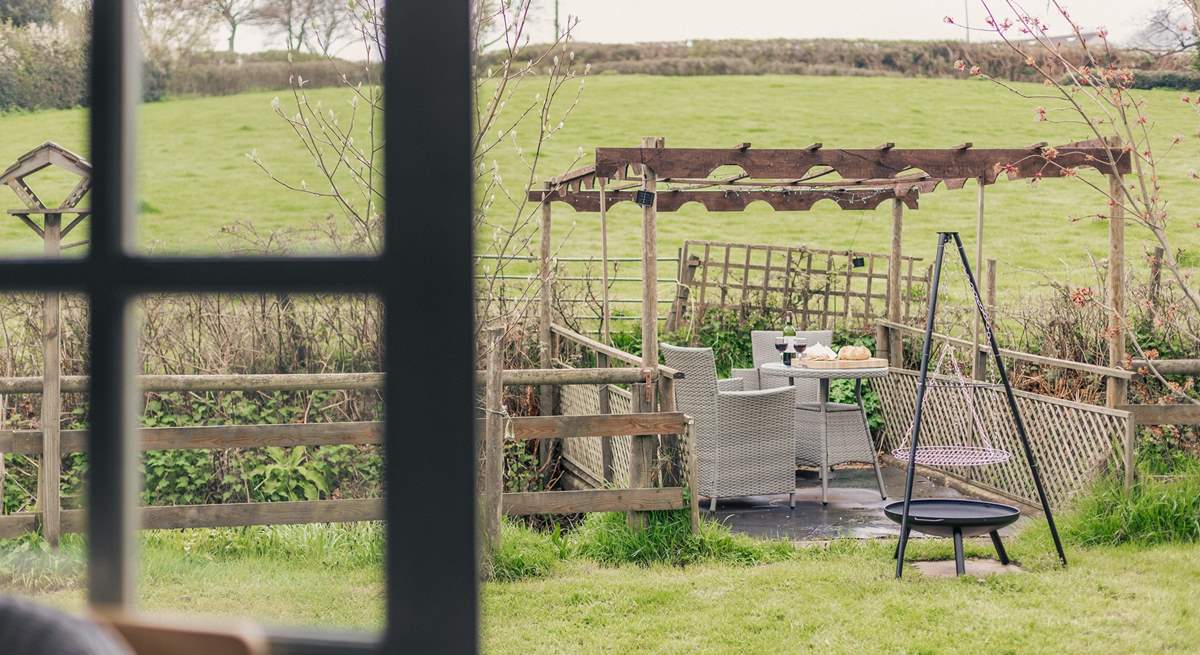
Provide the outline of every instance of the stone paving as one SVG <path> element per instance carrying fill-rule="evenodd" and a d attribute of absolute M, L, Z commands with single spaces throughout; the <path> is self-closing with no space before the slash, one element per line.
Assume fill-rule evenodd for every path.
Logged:
<path fill-rule="evenodd" d="M 807 475 L 797 476 L 796 508 L 790 510 L 787 495 L 764 496 L 719 500 L 713 517 L 726 523 L 733 531 L 761 538 L 784 538 L 798 541 L 831 539 L 841 537 L 864 538 L 898 537 L 899 527 L 884 515 L 882 508 L 889 502 L 903 499 L 905 472 L 890 466 L 881 467 L 889 500 L 881 500 L 877 487 L 874 472 L 869 466 L 843 468 L 834 472 L 828 494 L 829 505 L 822 506 L 820 499 L 820 480 Z M 952 488 L 939 485 L 919 475 L 914 482 L 914 498 L 947 497 L 965 497 Z M 708 507 L 706 499 L 701 506 L 705 512 Z M 925 537 L 914 532 L 913 537 Z"/>

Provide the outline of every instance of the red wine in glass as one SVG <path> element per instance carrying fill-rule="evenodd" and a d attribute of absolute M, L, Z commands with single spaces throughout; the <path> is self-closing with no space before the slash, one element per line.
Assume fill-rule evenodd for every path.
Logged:
<path fill-rule="evenodd" d="M 775 337 L 774 344 L 776 350 L 781 353 L 784 365 L 790 365 L 791 355 L 785 351 L 788 349 L 788 340 L 784 337 Z"/>

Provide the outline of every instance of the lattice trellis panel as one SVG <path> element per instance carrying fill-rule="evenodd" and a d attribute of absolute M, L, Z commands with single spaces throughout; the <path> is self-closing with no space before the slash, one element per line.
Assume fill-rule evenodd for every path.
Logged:
<path fill-rule="evenodd" d="M 1122 467 L 1122 439 L 1129 419 L 1128 412 L 1019 391 L 1016 395 L 1052 506 L 1060 506 L 1085 487 L 1107 466 Z M 972 388 L 976 406 L 992 445 L 1009 451 L 1013 457 L 1005 463 L 979 467 L 937 467 L 942 471 L 973 483 L 1034 504 L 1038 503 L 1036 491 L 1002 388 Z M 920 444 L 927 445 L 977 444 L 968 406 L 959 388 L 932 388 L 926 395 Z M 916 371 L 893 369 L 888 377 L 872 381 L 880 396 L 885 422 L 885 452 L 906 444 L 912 424 L 918 375 Z M 952 377 L 930 374 L 931 379 L 954 381 Z"/>
<path fill-rule="evenodd" d="M 869 327 L 875 319 L 886 315 L 887 300 L 886 295 L 890 256 L 886 254 L 795 247 L 689 240 L 684 245 L 684 270 L 681 282 L 688 287 L 687 296 L 694 317 L 716 308 L 767 314 L 791 312 L 801 329 L 863 328 Z M 919 266 L 920 258 L 902 257 L 900 278 L 902 313 L 907 320 L 923 313 L 929 274 L 928 266 Z"/>
<path fill-rule="evenodd" d="M 568 466 L 597 487 L 603 482 L 602 438 L 597 437 L 562 439 L 562 452 Z M 600 415 L 600 395 L 601 385 L 566 385 L 561 387 L 559 403 L 563 415 Z M 626 436 L 612 438 L 614 487 L 628 487 L 631 438 Z M 632 400 L 630 392 L 609 384 L 611 414 L 630 414 Z"/>

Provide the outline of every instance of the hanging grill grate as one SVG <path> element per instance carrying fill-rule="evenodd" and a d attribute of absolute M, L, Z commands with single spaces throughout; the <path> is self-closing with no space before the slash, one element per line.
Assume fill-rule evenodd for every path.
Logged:
<path fill-rule="evenodd" d="M 968 380 L 963 374 L 957 359 L 949 354 L 949 349 L 943 349 L 936 364 L 935 373 L 940 373 L 944 364 L 948 359 L 953 372 L 953 378 L 926 381 L 926 392 L 958 390 L 967 409 L 977 440 L 977 444 L 919 445 L 913 457 L 910 446 L 913 429 L 912 423 L 906 432 L 910 436 L 891 453 L 898 460 L 907 461 L 911 458 L 917 464 L 928 466 L 968 467 L 998 464 L 1011 460 L 1011 452 L 993 446 L 976 404 L 974 389 L 996 387 L 991 383 Z"/>

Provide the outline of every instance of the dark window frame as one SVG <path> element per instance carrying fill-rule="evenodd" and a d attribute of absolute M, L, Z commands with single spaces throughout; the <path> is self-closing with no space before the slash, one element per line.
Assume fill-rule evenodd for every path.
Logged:
<path fill-rule="evenodd" d="M 384 393 L 387 509 L 387 604 L 384 636 L 281 630 L 272 634 L 276 653 L 319 653 L 361 652 L 472 653 L 478 650 L 478 607 L 472 462 L 474 353 L 471 290 L 471 183 L 470 144 L 471 63 L 467 1 L 390 0 L 386 18 L 390 51 L 385 69 L 386 203 L 385 248 L 379 257 L 247 258 L 146 257 L 135 252 L 136 203 L 134 189 L 136 117 L 141 73 L 135 0 L 96 0 L 94 7 L 90 126 L 93 173 L 91 244 L 88 256 L 77 260 L 12 259 L 0 262 L 0 291 L 55 290 L 84 293 L 90 302 L 91 356 L 91 456 L 88 485 L 89 602 L 96 606 L 133 607 L 135 595 L 137 508 L 137 446 L 135 439 L 141 392 L 135 387 L 138 325 L 132 307 L 138 295 L 156 292 L 357 292 L 377 294 L 386 305 L 384 334 L 386 385 Z M 437 349 L 421 343 L 436 336 Z"/>

